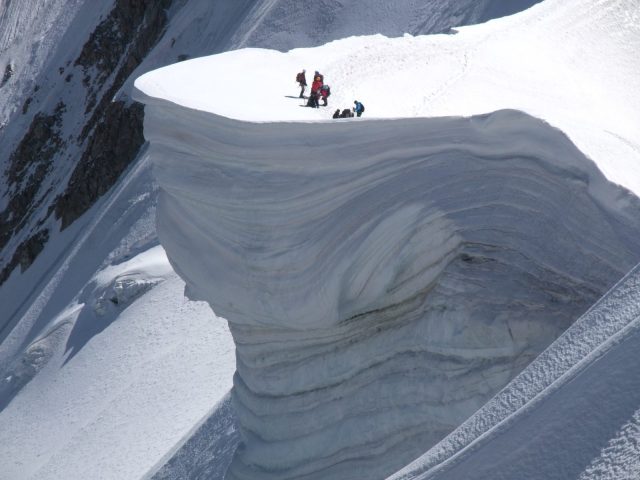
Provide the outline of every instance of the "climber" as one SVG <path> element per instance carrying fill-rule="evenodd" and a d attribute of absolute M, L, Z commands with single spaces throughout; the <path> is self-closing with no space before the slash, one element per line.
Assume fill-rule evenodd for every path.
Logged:
<path fill-rule="evenodd" d="M 340 118 L 341 111 L 339 110 L 341 109 L 336 109 L 336 110 L 333 115 L 332 118 L 335 119 Z"/>
<path fill-rule="evenodd" d="M 331 94 L 330 86 L 325 84 L 320 87 L 320 95 L 323 101 L 323 106 L 328 106 L 328 101 L 327 103 L 328 98 Z"/>
<path fill-rule="evenodd" d="M 357 116 L 358 117 L 359 117 L 364 113 L 365 109 L 364 105 L 360 102 L 356 100 L 354 102 L 355 106 L 353 110 Z"/>
<path fill-rule="evenodd" d="M 318 102 L 320 94 L 320 90 L 322 86 L 322 81 L 320 76 L 315 76 L 311 88 L 309 99 L 307 103 L 307 106 L 318 108 L 319 104 Z"/>
<path fill-rule="evenodd" d="M 318 95 L 320 94 L 320 90 L 323 84 L 323 80 L 322 80 L 321 76 L 317 75 L 315 77 L 314 75 L 314 80 L 311 87 L 311 94 L 315 93 Z"/>
<path fill-rule="evenodd" d="M 307 85 L 306 78 L 306 74 L 305 76 L 306 71 L 304 68 L 301 73 L 300 71 L 296 76 L 296 80 L 301 88 L 300 94 L 299 96 L 300 98 L 304 98 L 304 92 Z"/>

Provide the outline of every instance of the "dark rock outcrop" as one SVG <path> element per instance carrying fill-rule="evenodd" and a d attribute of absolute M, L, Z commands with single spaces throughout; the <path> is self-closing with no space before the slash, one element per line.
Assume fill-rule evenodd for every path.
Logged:
<path fill-rule="evenodd" d="M 82 82 L 77 82 L 77 87 L 85 89 L 85 95 L 80 97 L 87 120 L 75 139 L 61 135 L 66 106 L 59 102 L 52 113 L 36 113 L 28 130 L 10 155 L 5 173 L 8 185 L 6 207 L 0 214 L 0 250 L 6 247 L 10 239 L 20 232 L 21 237 L 15 240 L 23 250 L 29 245 L 42 244 L 38 249 L 28 249 L 37 254 L 43 247 L 49 236 L 33 236 L 24 229 L 30 224 L 41 226 L 52 213 L 61 221 L 61 229 L 66 228 L 84 213 L 113 186 L 121 174 L 136 157 L 144 141 L 142 134 L 143 108 L 125 98 L 114 101 L 126 81 L 161 37 L 167 25 L 166 10 L 174 0 L 117 0 L 110 13 L 95 28 L 73 64 L 81 70 Z M 75 164 L 64 190 L 53 200 L 53 189 L 43 190 L 42 186 L 57 158 L 66 158 Z M 0 259 L 0 285 L 18 264 L 26 268 L 32 262 L 15 262 L 18 251 Z M 23 103 L 22 114 L 26 115 L 37 102 L 37 86 Z M 44 218 L 31 218 L 44 201 L 51 203 Z M 63 75 L 66 69 L 59 67 L 61 82 L 69 84 L 74 74 Z M 4 84 L 11 78 L 13 67 L 8 65 L 2 78 Z M 63 170 L 55 175 L 66 175 Z M 57 182 L 66 182 L 62 176 Z"/>
<path fill-rule="evenodd" d="M 14 72 L 13 65 L 10 63 L 6 65 L 4 73 L 1 80 L 0 81 L 0 88 L 2 88 L 10 79 L 13 75 Z"/>
<path fill-rule="evenodd" d="M 52 114 L 39 113 L 35 115 L 27 132 L 11 155 L 8 168 L 4 172 L 10 187 L 8 205 L 0 214 L 0 249 L 4 248 L 10 239 L 17 231 L 25 226 L 30 216 L 40 204 L 43 196 L 38 197 L 38 193 L 50 169 L 53 158 L 65 145 L 60 132 L 63 114 L 67 108 L 60 101 Z"/>
<path fill-rule="evenodd" d="M 10 275 L 13 270 L 19 265 L 21 267 L 21 271 L 24 272 L 34 261 L 43 249 L 49 238 L 49 230 L 44 228 L 20 244 L 16 249 L 11 259 L 5 267 L 0 272 L 0 284 L 4 283 Z"/>
<path fill-rule="evenodd" d="M 63 229 L 67 227 L 94 204 L 117 180 L 121 174 L 135 158 L 144 140 L 142 132 L 143 108 L 140 104 L 127 105 L 120 101 L 108 104 L 100 120 L 99 125 L 88 139 L 87 146 L 69 181 L 66 191 L 56 200 L 55 207 L 56 218 L 61 219 Z"/>
<path fill-rule="evenodd" d="M 162 35 L 167 21 L 165 9 L 169 7 L 172 0 L 153 1 L 119 0 L 110 14 L 95 30 L 83 48 L 74 65 L 82 66 L 84 74 L 83 82 L 88 88 L 86 113 L 94 112 L 78 137 L 78 142 L 85 145 L 84 152 L 74 170 L 65 191 L 55 202 L 55 214 L 62 222 L 62 229 L 66 228 L 91 207 L 97 199 L 111 188 L 125 169 L 136 157 L 144 141 L 142 133 L 143 109 L 141 105 L 112 100 L 127 79 Z M 114 81 L 104 90 L 104 86 L 112 76 Z M 98 101 L 98 94 L 101 90 L 102 94 Z"/>

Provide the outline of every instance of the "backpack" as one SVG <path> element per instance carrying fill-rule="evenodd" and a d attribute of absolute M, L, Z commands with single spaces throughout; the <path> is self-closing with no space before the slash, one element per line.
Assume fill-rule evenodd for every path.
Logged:
<path fill-rule="evenodd" d="M 364 105 L 361 103 L 360 104 L 361 108 L 360 112 L 363 113 L 364 113 L 365 109 Z"/>
<path fill-rule="evenodd" d="M 301 72 L 296 75 L 296 82 L 301 83 L 305 82 L 304 73 Z"/>
<path fill-rule="evenodd" d="M 326 92 L 326 97 L 330 96 L 331 93 L 329 85 L 323 85 L 321 88 L 321 90 Z"/>

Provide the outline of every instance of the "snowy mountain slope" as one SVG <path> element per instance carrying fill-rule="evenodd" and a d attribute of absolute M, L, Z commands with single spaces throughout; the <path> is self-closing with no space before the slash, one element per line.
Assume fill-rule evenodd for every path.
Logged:
<path fill-rule="evenodd" d="M 207 416 L 190 431 L 177 446 L 166 454 L 148 473 L 144 478 L 150 478 L 154 480 L 179 480 L 187 478 L 194 480 L 223 479 L 239 442 L 239 434 L 237 430 L 237 420 L 230 397 L 226 396 L 221 403 L 214 406 Z"/>
<path fill-rule="evenodd" d="M 326 0 L 304 4 L 287 0 L 267 0 L 255 4 L 238 30 L 233 37 L 233 43 L 240 47 L 263 46 L 283 51 L 295 48 L 321 45 L 329 41 L 354 35 L 367 35 L 377 33 L 390 36 L 396 36 L 409 33 L 414 35 L 440 33 L 452 27 L 478 23 L 522 11 L 541 0 L 518 0 L 507 2 L 496 0 L 459 0 L 455 2 L 432 0 L 399 0 L 392 3 L 383 1 L 357 2 L 341 0 Z"/>
<path fill-rule="evenodd" d="M 44 278 L 46 283 L 34 291 L 28 311 L 2 344 L 3 358 L 10 358 L 9 351 L 23 352 L 15 359 L 3 364 L 0 394 L 3 408 L 0 417 L 0 478 L 140 478 L 188 432 L 228 391 L 235 366 L 233 345 L 226 324 L 216 320 L 208 306 L 184 300 L 182 292 L 184 285 L 171 269 L 155 236 L 155 197 L 148 193 L 154 190 L 147 162 L 138 165 L 109 197 L 94 207 L 94 221 L 85 232 L 73 232 L 74 226 L 66 231 L 76 235 L 69 252 L 53 241 L 50 248 L 61 248 L 61 263 L 54 272 L 43 270 L 47 264 L 40 257 L 27 273 Z M 3 289 L 1 293 L 10 297 L 11 292 Z"/>
<path fill-rule="evenodd" d="M 80 0 L 55 0 L 51 1 L 39 0 L 30 0 L 26 9 L 25 2 L 3 0 L 0 4 L 0 72 L 2 76 L 0 82 L 0 124 L 5 127 L 13 111 L 20 107 L 23 100 L 28 96 L 27 91 L 32 88 L 36 77 L 43 71 L 52 54 L 56 51 L 78 8 L 84 2 Z M 6 162 L 5 151 L 1 160 Z"/>
<path fill-rule="evenodd" d="M 503 478 L 552 479 L 556 478 L 605 479 L 636 479 L 640 466 L 637 448 L 637 419 L 640 403 L 637 369 L 640 319 L 640 267 L 636 267 L 502 391 L 443 441 L 392 479 L 463 478 Z"/>

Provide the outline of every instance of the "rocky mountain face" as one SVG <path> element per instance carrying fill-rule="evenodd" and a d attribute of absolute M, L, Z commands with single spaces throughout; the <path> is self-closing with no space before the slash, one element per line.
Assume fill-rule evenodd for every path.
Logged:
<path fill-rule="evenodd" d="M 141 106 L 121 97 L 117 99 L 117 92 L 161 36 L 167 24 L 167 10 L 172 0 L 155 1 L 117 0 L 109 12 L 99 21 L 75 58 L 69 58 L 58 66 L 53 84 L 43 85 L 36 83 L 12 120 L 26 125 L 25 132 L 17 141 L 4 162 L 5 190 L 3 194 L 6 206 L 0 213 L 0 248 L 3 252 L 0 274 L 0 283 L 4 282 L 18 265 L 24 271 L 41 251 L 52 230 L 63 230 L 81 216 L 114 184 L 125 169 L 136 157 L 143 142 L 141 129 L 143 113 Z"/>

